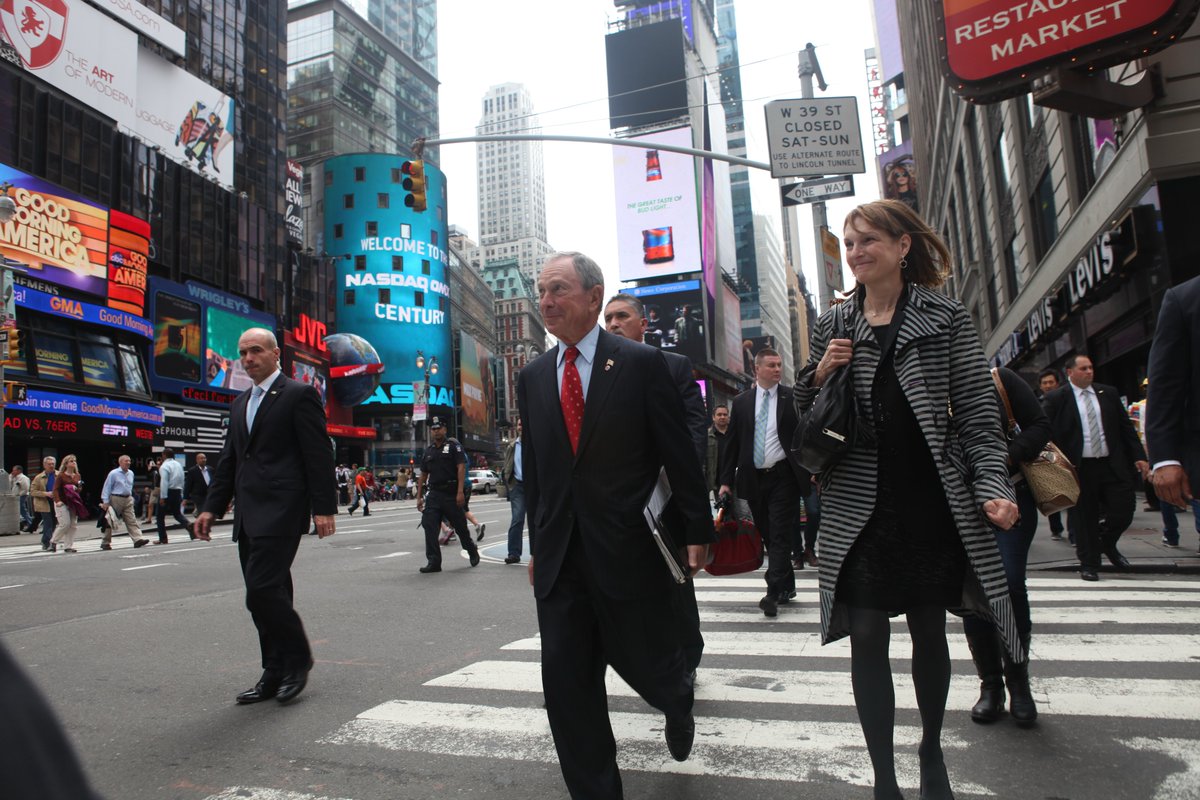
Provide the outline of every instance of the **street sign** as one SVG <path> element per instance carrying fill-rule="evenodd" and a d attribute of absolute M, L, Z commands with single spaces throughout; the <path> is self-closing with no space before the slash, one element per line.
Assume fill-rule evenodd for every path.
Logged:
<path fill-rule="evenodd" d="M 792 206 L 851 196 L 855 194 L 852 176 L 847 175 L 833 178 L 817 179 L 781 186 L 782 206 Z"/>
<path fill-rule="evenodd" d="M 822 98 L 779 100 L 768 103 L 765 108 L 772 178 L 811 177 L 866 172 L 866 161 L 863 149 L 856 97 L 824 97 Z"/>

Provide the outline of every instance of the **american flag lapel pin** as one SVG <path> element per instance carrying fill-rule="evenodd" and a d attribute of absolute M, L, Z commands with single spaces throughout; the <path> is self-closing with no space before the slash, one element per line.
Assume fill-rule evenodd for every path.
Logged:
<path fill-rule="evenodd" d="M 609 371 L 614 364 L 614 362 L 611 358 L 606 361 L 605 368 L 605 372 Z"/>

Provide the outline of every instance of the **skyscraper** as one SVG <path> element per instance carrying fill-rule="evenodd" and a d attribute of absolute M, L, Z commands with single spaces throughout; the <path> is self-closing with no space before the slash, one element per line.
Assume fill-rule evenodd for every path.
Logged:
<path fill-rule="evenodd" d="M 507 142 L 485 142 L 477 144 L 477 168 L 481 263 L 486 265 L 498 259 L 516 259 L 523 274 L 534 280 L 543 258 L 553 250 L 547 242 L 543 155 L 541 143 L 534 141 L 511 141 Z M 481 118 L 477 131 L 478 135 L 540 132 L 540 124 L 534 111 L 532 98 L 522 84 L 505 83 L 491 87 L 483 97 Z"/>

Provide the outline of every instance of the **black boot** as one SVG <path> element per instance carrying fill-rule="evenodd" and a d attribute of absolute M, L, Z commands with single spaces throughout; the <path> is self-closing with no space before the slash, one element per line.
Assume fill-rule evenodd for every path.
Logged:
<path fill-rule="evenodd" d="M 1026 728 L 1034 726 L 1038 715 L 1036 704 L 1031 692 L 1029 680 L 1029 662 L 1013 663 L 1006 652 L 1004 658 L 1004 674 L 1010 698 L 1010 714 L 1019 727 Z M 1030 638 L 1022 636 L 1022 644 L 1028 660 Z"/>
<path fill-rule="evenodd" d="M 979 723 L 991 723 L 996 721 L 1003 712 L 1005 704 L 1004 676 L 1001 658 L 1001 649 L 998 633 L 992 628 L 985 633 L 968 633 L 966 637 L 981 683 L 980 698 L 970 711 L 972 720 Z"/>

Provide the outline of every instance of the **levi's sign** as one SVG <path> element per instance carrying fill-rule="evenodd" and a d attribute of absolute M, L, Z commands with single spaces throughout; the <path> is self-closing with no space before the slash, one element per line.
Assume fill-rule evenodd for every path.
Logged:
<path fill-rule="evenodd" d="M 1200 6 L 1199 0 L 943 0 L 939 5 L 945 51 L 944 65 L 954 91 L 969 98 L 992 100 L 1023 93 L 1031 80 L 1060 65 L 1095 68 L 1128 61 L 1165 46 L 1187 28 Z"/>

